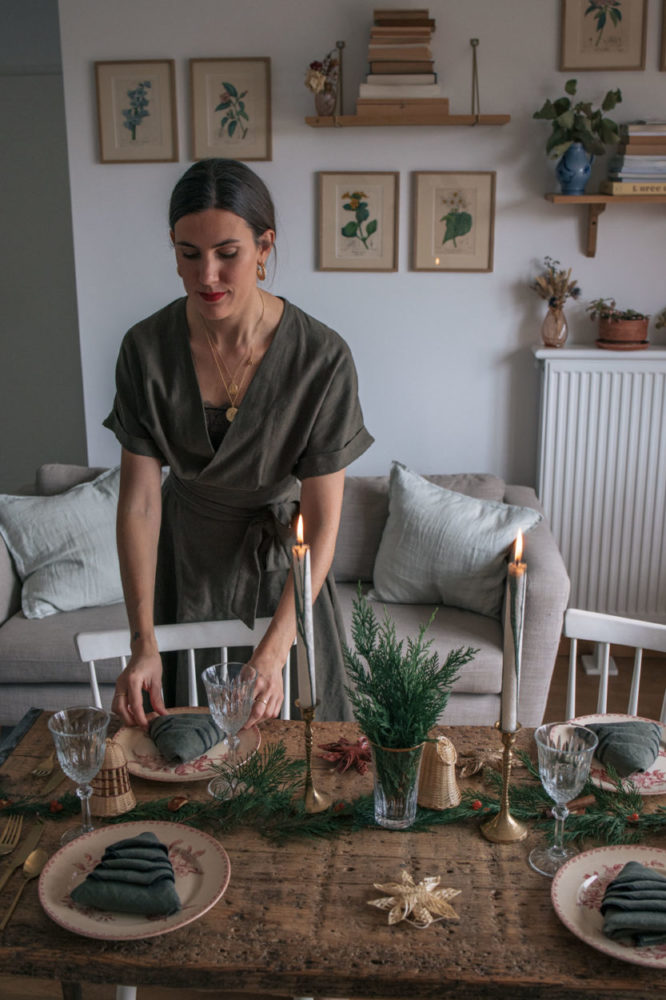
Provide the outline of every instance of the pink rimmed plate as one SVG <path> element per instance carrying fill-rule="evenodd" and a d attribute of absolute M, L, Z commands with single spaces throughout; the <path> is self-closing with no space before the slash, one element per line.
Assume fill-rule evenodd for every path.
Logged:
<path fill-rule="evenodd" d="M 228 886 L 230 875 L 230 861 L 222 845 L 205 833 L 181 824 L 159 821 L 145 821 L 118 824 L 99 828 L 70 842 L 50 858 L 39 879 L 39 899 L 44 910 L 53 921 L 68 930 L 83 936 L 106 940 L 132 940 L 158 936 L 177 929 L 199 918 L 219 900 Z M 100 861 L 106 847 L 115 842 L 145 832 L 152 832 L 167 846 L 175 877 L 175 886 L 183 909 L 167 917 L 150 917 L 78 907 L 70 898 L 70 893 Z"/>
<path fill-rule="evenodd" d="M 582 853 L 568 861 L 555 875 L 551 889 L 551 898 L 558 917 L 571 932 L 585 943 L 603 953 L 628 962 L 653 968 L 666 969 L 666 944 L 653 947 L 637 947 L 611 940 L 602 934 L 603 919 L 600 908 L 604 893 L 608 885 L 629 861 L 636 861 L 666 876 L 666 850 L 635 845 L 621 845 L 596 848 Z"/>
<path fill-rule="evenodd" d="M 209 780 L 216 775 L 216 767 L 227 760 L 229 750 L 226 741 L 222 741 L 209 749 L 205 754 L 188 762 L 175 765 L 169 764 L 159 752 L 154 742 L 145 731 L 137 727 L 123 727 L 113 737 L 114 741 L 121 746 L 126 758 L 129 772 L 138 777 L 161 782 L 189 782 Z M 237 758 L 239 762 L 246 760 L 256 753 L 261 743 L 261 737 L 257 726 L 239 734 L 240 742 Z M 169 710 L 169 714 L 194 713 L 197 709 L 190 708 L 175 708 Z"/>
<path fill-rule="evenodd" d="M 628 788 L 631 783 L 641 796 L 666 794 L 666 727 L 660 723 L 655 723 L 661 727 L 661 737 L 658 757 L 646 772 L 636 772 L 626 778 L 624 784 Z M 634 721 L 652 722 L 656 720 L 624 714 L 597 714 L 578 717 L 571 721 L 584 726 L 591 724 Z M 603 766 L 597 759 L 593 758 L 590 774 L 590 778 L 594 784 L 603 789 L 613 791 L 615 787 Z"/>

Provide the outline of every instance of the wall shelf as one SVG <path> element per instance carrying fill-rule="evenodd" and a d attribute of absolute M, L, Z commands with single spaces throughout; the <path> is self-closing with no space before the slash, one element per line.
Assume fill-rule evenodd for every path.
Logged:
<path fill-rule="evenodd" d="M 314 128 L 368 127 L 383 126 L 402 126 L 406 125 L 447 126 L 504 125 L 510 121 L 510 115 L 485 115 L 478 114 L 447 115 L 435 116 L 430 114 L 426 116 L 420 115 L 416 112 L 403 113 L 399 112 L 390 115 L 385 113 L 380 116 L 375 116 L 367 114 L 357 115 L 338 115 L 306 117 L 304 122 Z"/>
<path fill-rule="evenodd" d="M 666 195 L 616 195 L 598 194 L 568 195 L 552 193 L 547 193 L 544 198 L 554 204 L 588 205 L 585 255 L 589 257 L 594 257 L 596 253 L 598 222 L 599 217 L 608 204 L 615 203 L 666 203 Z"/>

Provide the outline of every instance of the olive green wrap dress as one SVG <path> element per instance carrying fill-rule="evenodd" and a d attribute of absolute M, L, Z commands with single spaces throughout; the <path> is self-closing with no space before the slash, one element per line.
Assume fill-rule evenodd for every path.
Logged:
<path fill-rule="evenodd" d="M 340 471 L 365 451 L 374 440 L 365 428 L 358 398 L 356 370 L 348 347 L 339 335 L 285 300 L 283 315 L 237 412 L 217 448 L 212 445 L 189 343 L 185 298 L 180 298 L 130 329 L 123 339 L 117 364 L 115 405 L 104 423 L 127 451 L 156 458 L 170 469 L 163 487 L 163 504 L 156 577 L 155 624 L 238 618 L 252 628 L 255 618 L 274 614 L 288 574 L 302 479 Z M 321 720 L 350 719 L 352 714 L 344 691 L 345 678 L 341 646 L 345 634 L 330 573 L 314 605 L 315 657 Z M 186 704 L 185 674 L 165 659 L 164 688 L 166 704 Z"/>

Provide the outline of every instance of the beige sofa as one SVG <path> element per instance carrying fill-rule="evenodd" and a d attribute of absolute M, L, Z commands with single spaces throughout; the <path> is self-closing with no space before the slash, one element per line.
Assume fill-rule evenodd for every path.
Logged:
<path fill-rule="evenodd" d="M 127 627 L 122 603 L 60 613 L 36 620 L 26 619 L 20 611 L 20 583 L 8 551 L 0 537 L 0 726 L 15 724 L 29 707 L 53 709 L 90 700 L 86 666 L 78 661 L 73 638 L 80 631 Z M 569 593 L 569 579 L 553 537 L 544 519 L 529 533 L 529 567 L 519 719 L 523 725 L 533 726 L 541 723 Z M 452 607 L 440 607 L 429 635 L 441 657 L 458 646 L 472 646 L 480 650 L 472 662 L 466 665 L 453 690 L 443 721 L 453 724 L 493 725 L 499 716 L 503 642 L 501 622 Z M 367 590 L 371 585 L 374 562 L 388 512 L 388 477 L 347 477 L 341 524 L 333 567 L 348 635 L 352 606 L 359 579 Z M 490 475 L 427 476 L 436 484 L 478 498 L 540 508 L 531 488 L 505 485 L 501 479 Z M 49 465 L 39 468 L 34 489 L 38 495 L 51 495 L 95 477 L 102 470 L 76 466 Z M 400 637 L 417 634 L 419 625 L 428 620 L 433 608 L 420 605 L 386 605 Z M 119 666 L 117 660 L 97 663 L 103 701 L 108 705 Z"/>

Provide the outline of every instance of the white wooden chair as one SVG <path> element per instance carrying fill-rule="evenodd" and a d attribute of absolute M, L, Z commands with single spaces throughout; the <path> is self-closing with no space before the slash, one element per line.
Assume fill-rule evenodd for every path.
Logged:
<path fill-rule="evenodd" d="M 634 663 L 627 713 L 631 715 L 637 715 L 643 649 L 666 653 L 666 624 L 655 623 L 578 609 L 567 609 L 564 618 L 564 635 L 571 640 L 569 672 L 566 709 L 567 719 L 575 718 L 577 639 L 597 642 L 601 665 L 596 712 L 606 713 L 609 671 L 610 644 L 618 644 L 635 648 Z M 659 722 L 666 723 L 666 691 L 659 716 Z"/>
<path fill-rule="evenodd" d="M 197 706 L 198 702 L 195 651 L 199 649 L 220 648 L 220 663 L 225 660 L 228 647 L 256 647 L 270 624 L 271 618 L 256 619 L 254 630 L 237 620 L 177 624 L 156 626 L 155 631 L 158 647 L 161 652 L 188 651 L 188 697 L 190 705 Z M 111 630 L 79 633 L 74 637 L 80 659 L 88 664 L 92 701 L 95 706 L 102 707 L 102 703 L 96 673 L 96 661 L 111 658 L 120 658 L 123 670 L 131 654 L 130 645 L 130 634 L 128 629 Z M 290 719 L 290 673 L 288 662 L 283 674 L 284 696 L 281 718 Z M 136 986 L 117 985 L 115 994 L 116 1000 L 136 1000 Z"/>

